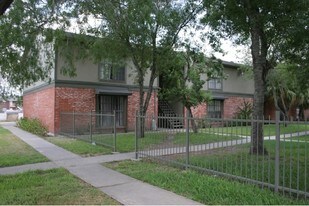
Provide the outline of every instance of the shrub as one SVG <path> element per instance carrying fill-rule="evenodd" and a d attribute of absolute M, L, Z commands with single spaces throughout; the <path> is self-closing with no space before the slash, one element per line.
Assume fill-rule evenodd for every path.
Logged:
<path fill-rule="evenodd" d="M 17 126 L 24 130 L 37 135 L 42 136 L 47 136 L 47 132 L 48 132 L 47 128 L 42 124 L 40 120 L 35 118 L 35 119 L 22 118 L 17 122 Z"/>
<path fill-rule="evenodd" d="M 234 118 L 237 119 L 251 119 L 252 115 L 253 109 L 252 103 L 244 101 L 241 106 L 238 106 L 237 111 L 235 114 Z"/>
<path fill-rule="evenodd" d="M 252 118 L 253 106 L 251 102 L 248 102 L 244 100 L 242 104 L 239 106 L 238 106 L 237 110 L 234 114 L 233 120 L 234 118 L 235 120 L 236 121 L 231 121 L 226 123 L 225 126 L 229 127 L 232 126 L 244 126 L 242 125 L 250 126 L 251 124 L 251 122 L 249 121 L 248 122 L 238 121 L 236 120 L 250 120 Z"/>

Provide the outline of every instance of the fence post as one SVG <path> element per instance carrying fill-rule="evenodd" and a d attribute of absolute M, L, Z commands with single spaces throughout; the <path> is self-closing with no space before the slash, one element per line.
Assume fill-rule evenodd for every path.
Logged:
<path fill-rule="evenodd" d="M 90 112 L 90 136 L 91 144 L 93 144 L 92 133 L 92 109 Z"/>
<path fill-rule="evenodd" d="M 280 158 L 280 125 L 280 112 L 278 111 L 276 111 L 276 138 L 275 155 L 275 192 L 278 192 L 279 182 L 279 176 Z"/>
<path fill-rule="evenodd" d="M 186 111 L 186 169 L 188 169 L 189 165 L 189 157 L 190 147 L 189 149 L 190 145 L 189 132 L 189 113 L 190 115 L 188 108 Z"/>
<path fill-rule="evenodd" d="M 140 112 L 136 111 L 135 120 L 135 159 L 136 159 L 140 158 L 138 156 L 138 143 L 139 133 L 140 135 L 139 130 L 140 127 L 139 123 L 140 125 L 139 113 Z"/>
<path fill-rule="evenodd" d="M 73 105 L 73 138 L 75 138 L 75 109 Z"/>
<path fill-rule="evenodd" d="M 113 125 L 114 129 L 114 152 L 118 151 L 116 149 L 116 135 L 117 137 L 116 132 L 116 112 L 115 109 L 113 113 L 114 119 Z"/>

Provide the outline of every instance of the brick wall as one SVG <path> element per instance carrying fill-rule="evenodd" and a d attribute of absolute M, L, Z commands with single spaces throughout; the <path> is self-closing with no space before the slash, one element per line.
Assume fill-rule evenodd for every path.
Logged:
<path fill-rule="evenodd" d="M 226 118 L 233 118 L 238 109 L 238 107 L 242 107 L 244 101 L 253 103 L 253 98 L 249 98 L 239 97 L 233 96 L 235 97 L 230 97 L 224 100 L 223 113 L 223 117 Z"/>
<path fill-rule="evenodd" d="M 61 87 L 57 87 L 56 90 L 55 95 L 56 99 L 55 106 L 55 133 L 58 133 L 60 128 L 60 113 L 63 112 L 73 112 L 73 110 L 76 112 L 88 113 L 95 109 L 95 89 L 87 88 L 79 88 Z M 80 118 L 78 122 L 83 122 Z"/>
<path fill-rule="evenodd" d="M 205 103 L 203 103 L 195 107 L 192 107 L 191 109 L 193 116 L 194 117 L 198 118 L 202 118 L 206 116 L 207 112 L 207 104 Z M 186 116 L 186 113 L 185 114 Z"/>
<path fill-rule="evenodd" d="M 135 115 L 137 110 L 139 110 L 139 92 L 137 91 L 133 91 L 132 95 L 128 96 L 127 118 L 127 124 L 128 130 L 134 130 L 135 128 Z M 158 106 L 157 108 L 158 101 L 157 96 L 157 92 L 153 92 L 149 104 L 146 114 L 146 116 L 151 117 L 153 116 L 151 115 L 157 116 L 158 112 Z M 151 127 L 151 118 L 149 118 L 147 122 L 146 120 L 146 125 L 147 127 Z M 145 96 L 146 98 L 146 93 Z"/>
<path fill-rule="evenodd" d="M 54 87 L 51 87 L 41 90 L 32 93 L 24 94 L 23 99 L 23 107 L 24 117 L 31 118 L 36 118 L 40 119 L 42 123 L 46 126 L 50 132 L 54 133 L 55 129 L 54 124 L 54 120 L 55 114 L 54 116 L 55 96 L 55 89 Z"/>
<path fill-rule="evenodd" d="M 239 106 L 241 107 L 241 106 L 244 101 L 253 103 L 253 99 L 252 98 L 234 97 L 230 97 L 224 100 L 223 111 L 223 117 L 226 118 L 233 118 Z M 197 118 L 202 118 L 206 116 L 207 114 L 207 104 L 205 103 L 203 103 L 199 105 L 191 108 L 192 110 L 193 116 Z M 186 115 L 186 108 L 184 111 L 185 117 Z"/>

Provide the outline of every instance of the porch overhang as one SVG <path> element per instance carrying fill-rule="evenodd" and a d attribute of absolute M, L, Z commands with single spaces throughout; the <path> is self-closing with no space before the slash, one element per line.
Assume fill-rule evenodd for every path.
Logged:
<path fill-rule="evenodd" d="M 212 99 L 217 100 L 224 100 L 228 98 L 224 96 L 218 96 L 214 95 L 212 98 Z"/>
<path fill-rule="evenodd" d="M 126 88 L 118 87 L 105 87 L 103 88 L 97 88 L 95 92 L 97 93 L 95 94 L 99 94 L 114 95 L 120 95 L 127 96 L 132 94 L 133 93 Z"/>

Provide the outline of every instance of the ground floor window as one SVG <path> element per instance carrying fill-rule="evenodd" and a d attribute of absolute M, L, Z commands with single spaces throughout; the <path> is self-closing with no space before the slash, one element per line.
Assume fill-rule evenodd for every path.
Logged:
<path fill-rule="evenodd" d="M 125 126 L 126 121 L 126 105 L 127 97 L 125 96 L 105 95 L 98 95 L 97 98 L 97 112 L 100 114 L 113 114 L 114 110 L 116 113 L 116 126 Z M 113 117 L 105 116 L 100 116 L 97 121 L 98 125 L 104 127 L 108 127 L 113 126 Z"/>
<path fill-rule="evenodd" d="M 222 118 L 223 106 L 223 101 L 221 100 L 212 100 L 212 101 L 208 103 L 207 110 L 207 116 L 211 118 Z"/>

